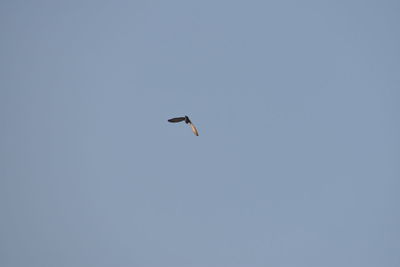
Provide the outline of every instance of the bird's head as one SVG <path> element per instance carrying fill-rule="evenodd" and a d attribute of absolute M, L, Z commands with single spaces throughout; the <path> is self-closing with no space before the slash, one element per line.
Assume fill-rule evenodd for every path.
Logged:
<path fill-rule="evenodd" d="M 190 122 L 191 124 L 190 118 L 189 120 L 188 116 L 185 116 L 185 123 L 189 124 Z"/>

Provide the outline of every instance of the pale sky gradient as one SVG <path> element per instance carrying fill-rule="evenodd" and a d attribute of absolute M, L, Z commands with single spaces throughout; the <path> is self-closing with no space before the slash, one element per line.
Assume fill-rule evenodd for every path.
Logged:
<path fill-rule="evenodd" d="M 281 1 L 234 1 L 230 0 L 172 1 L 19 1 L 3 0 L 0 4 L 0 266 L 5 267 L 206 267 L 272 266 L 277 267 L 399 267 L 400 261 L 400 2 L 395 0 Z M 201 134 L 196 138 L 186 124 L 169 124 L 167 118 L 189 115 Z"/>

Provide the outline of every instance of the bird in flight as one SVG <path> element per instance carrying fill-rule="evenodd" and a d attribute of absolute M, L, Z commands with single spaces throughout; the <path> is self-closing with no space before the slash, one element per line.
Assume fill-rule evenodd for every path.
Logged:
<path fill-rule="evenodd" d="M 169 122 L 174 123 L 185 121 L 186 124 L 189 124 L 193 132 L 196 136 L 199 136 L 197 128 L 195 127 L 188 117 L 189 116 L 185 116 L 183 117 L 179 117 L 173 118 L 168 120 Z"/>

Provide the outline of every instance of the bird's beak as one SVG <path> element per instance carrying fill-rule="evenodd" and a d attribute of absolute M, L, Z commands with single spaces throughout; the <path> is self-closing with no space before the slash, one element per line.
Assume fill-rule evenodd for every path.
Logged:
<path fill-rule="evenodd" d="M 191 128 L 193 132 L 196 136 L 199 136 L 197 128 L 191 123 L 190 124 Z"/>

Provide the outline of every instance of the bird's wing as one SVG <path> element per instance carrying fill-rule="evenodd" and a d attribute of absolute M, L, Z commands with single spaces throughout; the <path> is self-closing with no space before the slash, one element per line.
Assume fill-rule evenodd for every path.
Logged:
<path fill-rule="evenodd" d="M 180 122 L 185 120 L 185 117 L 176 117 L 178 118 L 173 118 L 168 120 L 168 121 L 173 123 Z"/>
<path fill-rule="evenodd" d="M 194 126 L 191 122 L 190 125 L 193 132 L 196 136 L 200 136 L 199 135 L 197 128 L 195 126 L 195 124 Z"/>

